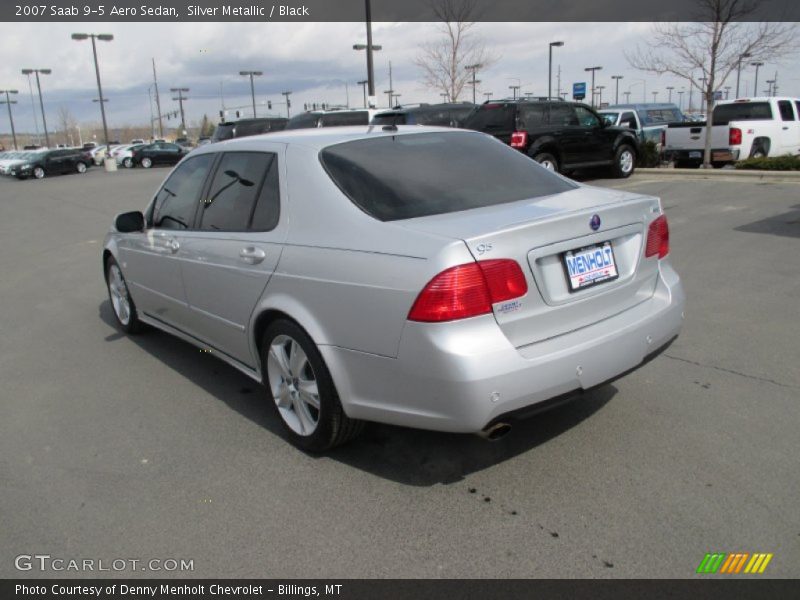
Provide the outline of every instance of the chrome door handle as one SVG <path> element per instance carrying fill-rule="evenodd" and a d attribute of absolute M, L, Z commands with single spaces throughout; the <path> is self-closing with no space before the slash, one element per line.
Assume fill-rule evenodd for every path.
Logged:
<path fill-rule="evenodd" d="M 787 126 L 782 127 L 783 130 L 787 130 L 790 128 Z"/>
<path fill-rule="evenodd" d="M 249 264 L 257 264 L 263 261 L 266 257 L 266 252 L 260 248 L 250 246 L 241 249 L 239 255 L 241 259 Z"/>
<path fill-rule="evenodd" d="M 176 253 L 180 248 L 180 243 L 175 239 L 170 239 L 166 241 L 166 246 L 172 253 Z"/>

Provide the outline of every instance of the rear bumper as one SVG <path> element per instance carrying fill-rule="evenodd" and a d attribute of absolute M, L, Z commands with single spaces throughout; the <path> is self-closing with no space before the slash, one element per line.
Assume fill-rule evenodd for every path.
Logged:
<path fill-rule="evenodd" d="M 664 154 L 666 160 L 677 161 L 688 163 L 695 163 L 699 165 L 703 163 L 703 149 L 695 150 L 687 150 L 665 149 Z M 712 148 L 711 152 L 712 162 L 729 163 L 739 160 L 740 149 L 737 147 L 726 147 L 722 148 Z"/>
<path fill-rule="evenodd" d="M 685 297 L 679 278 L 667 261 L 662 261 L 655 293 L 651 298 L 619 314 L 575 331 L 520 348 L 515 348 L 502 333 L 492 315 L 442 324 L 406 323 L 397 358 L 388 358 L 330 346 L 320 348 L 336 384 L 345 411 L 349 417 L 418 428 L 454 432 L 476 432 L 506 416 L 517 416 L 542 410 L 635 369 L 654 356 L 678 335 L 682 326 Z"/>

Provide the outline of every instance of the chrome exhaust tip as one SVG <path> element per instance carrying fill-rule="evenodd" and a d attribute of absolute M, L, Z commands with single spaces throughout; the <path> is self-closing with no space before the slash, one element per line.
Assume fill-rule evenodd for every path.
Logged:
<path fill-rule="evenodd" d="M 477 434 L 488 441 L 497 441 L 506 435 L 511 431 L 512 425 L 504 422 L 498 422 L 500 423 L 495 423 L 487 427 Z"/>

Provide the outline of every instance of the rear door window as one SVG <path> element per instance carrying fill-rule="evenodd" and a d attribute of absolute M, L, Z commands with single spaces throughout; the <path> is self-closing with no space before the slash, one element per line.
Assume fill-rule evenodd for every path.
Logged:
<path fill-rule="evenodd" d="M 575 185 L 543 168 L 523 154 L 488 136 L 456 131 L 373 137 L 329 146 L 321 151 L 320 160 L 331 178 L 352 202 L 369 215 L 383 222 L 459 211 L 551 195 L 574 189 Z"/>
<path fill-rule="evenodd" d="M 519 109 L 519 124 L 521 129 L 529 129 L 534 128 L 546 123 L 546 105 L 521 105 Z"/>
<path fill-rule="evenodd" d="M 778 105 L 781 116 L 782 121 L 794 121 L 795 117 L 791 102 L 783 100 L 778 102 Z"/>
<path fill-rule="evenodd" d="M 471 115 L 464 123 L 464 127 L 479 131 L 514 130 L 515 109 L 515 105 L 511 104 L 503 104 L 493 103 L 483 105 Z"/>
<path fill-rule="evenodd" d="M 572 106 L 567 104 L 553 104 L 550 108 L 550 124 L 556 126 L 578 126 L 578 119 Z"/>
<path fill-rule="evenodd" d="M 259 152 L 231 152 L 223 154 L 207 196 L 202 203 L 200 229 L 219 231 L 245 231 L 248 227 L 266 174 L 274 158 L 274 154 Z"/>

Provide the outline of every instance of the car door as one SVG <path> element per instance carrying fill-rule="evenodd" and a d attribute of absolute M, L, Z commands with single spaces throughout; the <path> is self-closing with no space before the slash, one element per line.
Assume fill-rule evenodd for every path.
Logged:
<path fill-rule="evenodd" d="M 584 141 L 580 151 L 580 162 L 587 163 L 594 163 L 602 161 L 610 161 L 613 157 L 613 139 L 609 139 L 609 130 L 603 126 L 603 122 L 600 117 L 587 107 L 575 104 L 574 108 L 578 122 L 578 126 L 582 132 Z"/>
<path fill-rule="evenodd" d="M 58 174 L 62 172 L 62 151 L 58 150 L 54 150 L 46 154 L 43 161 L 45 170 L 47 174 Z"/>
<path fill-rule="evenodd" d="M 173 171 L 157 193 L 146 215 L 146 231 L 122 236 L 119 245 L 120 263 L 134 301 L 141 312 L 150 317 L 183 330 L 187 329 L 189 312 L 180 267 L 181 247 L 183 243 L 182 234 L 193 228 L 199 202 L 215 158 L 214 154 L 203 154 L 192 158 Z"/>
<path fill-rule="evenodd" d="M 779 134 L 779 152 L 773 153 L 769 153 L 774 155 L 787 154 L 797 154 L 800 147 L 800 128 L 798 128 L 798 121 L 791 101 L 787 100 L 780 100 L 778 103 L 780 118 L 778 134 Z"/>
<path fill-rule="evenodd" d="M 579 126 L 576 113 L 572 105 L 565 103 L 550 103 L 549 118 L 550 131 L 557 141 L 560 150 L 562 166 L 577 164 L 584 162 L 584 147 L 588 140 L 583 128 Z"/>
<path fill-rule="evenodd" d="M 280 198 L 285 197 L 284 146 L 279 144 L 259 145 L 259 151 L 235 151 L 222 153 L 206 196 L 200 207 L 197 231 L 186 232 L 181 263 L 191 320 L 190 327 L 198 337 L 227 355 L 250 367 L 255 366 L 247 335 L 249 321 L 254 309 L 278 263 L 287 231 L 285 219 L 280 219 Z"/>

